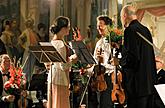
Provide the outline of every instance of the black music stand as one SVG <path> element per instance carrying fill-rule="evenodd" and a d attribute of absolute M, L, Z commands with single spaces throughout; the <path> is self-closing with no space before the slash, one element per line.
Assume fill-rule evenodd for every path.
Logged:
<path fill-rule="evenodd" d="M 82 62 L 80 63 L 89 64 L 96 64 L 96 62 L 94 58 L 93 57 L 93 56 L 87 48 L 83 41 L 72 41 L 70 42 L 69 43 L 69 44 L 73 50 L 75 54 L 76 53 L 78 57 L 79 62 L 80 61 Z"/>
<path fill-rule="evenodd" d="M 55 48 L 50 42 L 40 42 L 40 45 L 38 46 L 30 46 L 29 48 L 31 51 L 33 55 L 34 53 L 34 55 L 40 63 L 55 62 L 62 62 L 66 63 L 66 60 L 63 58 L 62 57 Z"/>
<path fill-rule="evenodd" d="M 81 63 L 86 64 L 96 64 L 96 62 L 89 50 L 87 48 L 83 41 L 72 41 L 70 42 L 69 43 L 69 44 L 71 47 L 72 50 L 73 48 L 74 54 L 75 52 L 78 57 L 78 59 Z M 87 82 L 87 84 L 86 85 L 80 101 L 80 104 L 79 104 L 81 108 L 81 106 L 86 92 L 89 92 L 87 91 L 88 87 L 92 74 L 91 74 L 88 79 Z M 88 108 L 88 98 L 87 100 L 88 96 L 87 95 L 86 102 L 86 108 Z"/>
<path fill-rule="evenodd" d="M 40 46 L 30 46 L 29 48 L 32 53 L 37 59 L 40 63 L 50 63 L 50 62 L 52 63 L 57 62 L 61 62 L 66 63 L 66 61 L 58 52 L 53 45 L 49 42 L 40 42 Z M 51 64 L 51 69 L 50 73 L 51 71 L 51 77 L 52 75 L 52 66 Z M 51 84 L 52 82 L 52 76 L 51 78 Z M 52 107 L 53 106 L 49 107 L 52 108 Z M 52 90 L 52 85 L 51 88 Z M 51 93 L 52 95 L 52 92 Z M 52 100 L 51 101 L 52 103 Z"/>

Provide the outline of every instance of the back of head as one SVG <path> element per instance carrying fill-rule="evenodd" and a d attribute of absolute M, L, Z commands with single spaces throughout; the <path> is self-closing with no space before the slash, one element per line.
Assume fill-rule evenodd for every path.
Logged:
<path fill-rule="evenodd" d="M 121 13 L 121 17 L 123 14 L 127 14 L 127 16 L 137 15 L 136 14 L 136 9 L 131 5 L 126 5 L 122 8 Z"/>
<path fill-rule="evenodd" d="M 105 26 L 106 25 L 112 26 L 112 19 L 111 19 L 107 16 L 101 16 L 103 15 L 97 17 L 97 22 L 99 20 L 103 20 L 105 22 Z"/>
<path fill-rule="evenodd" d="M 68 17 L 60 16 L 56 18 L 53 22 L 53 23 L 50 28 L 50 32 L 54 34 L 58 33 L 63 27 L 68 27 L 68 26 L 70 22 Z"/>
<path fill-rule="evenodd" d="M 131 5 L 125 5 L 122 9 L 120 14 L 121 18 L 122 25 L 125 27 L 127 27 L 131 21 L 137 19 L 136 13 L 136 9 Z"/>
<path fill-rule="evenodd" d="M 4 32 L 6 26 L 8 25 L 9 27 L 11 25 L 11 21 L 7 19 L 3 19 L 5 20 L 2 20 L 2 25 L 3 23 L 2 28 Z"/>

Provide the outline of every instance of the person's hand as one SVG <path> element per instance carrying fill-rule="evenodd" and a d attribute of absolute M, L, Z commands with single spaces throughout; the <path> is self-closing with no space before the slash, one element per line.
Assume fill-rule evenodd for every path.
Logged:
<path fill-rule="evenodd" d="M 47 100 L 43 99 L 45 100 L 42 100 L 43 104 L 43 107 L 46 108 L 47 108 Z"/>
<path fill-rule="evenodd" d="M 76 54 L 74 54 L 69 57 L 70 61 L 70 62 L 75 63 L 77 62 L 78 58 Z"/>
<path fill-rule="evenodd" d="M 80 68 L 82 69 L 79 69 L 80 73 L 80 75 L 84 75 L 87 71 L 88 70 L 84 68 Z"/>
<path fill-rule="evenodd" d="M 27 92 L 28 91 L 24 90 L 20 92 L 22 93 L 21 94 L 23 97 L 27 97 Z"/>
<path fill-rule="evenodd" d="M 92 67 L 94 64 L 87 64 L 86 69 L 87 67 L 87 69 Z"/>
<path fill-rule="evenodd" d="M 104 59 L 102 55 L 98 55 L 97 58 L 97 60 L 101 63 L 103 63 Z"/>
<path fill-rule="evenodd" d="M 104 54 L 104 50 L 103 52 L 102 48 L 97 48 L 96 53 L 97 60 L 101 63 L 103 63 L 104 59 L 103 54 Z"/>
<path fill-rule="evenodd" d="M 51 66 L 51 63 L 44 63 L 45 66 L 47 70 L 50 70 Z"/>
<path fill-rule="evenodd" d="M 115 57 L 111 59 L 110 62 L 113 66 L 115 66 L 119 65 L 119 61 L 117 57 L 116 59 Z"/>
<path fill-rule="evenodd" d="M 96 50 L 96 54 L 97 56 L 102 55 L 104 54 L 104 50 L 100 47 L 99 46 Z"/>
<path fill-rule="evenodd" d="M 10 102 L 14 102 L 15 98 L 15 96 L 13 95 L 9 95 L 5 97 L 5 101 Z"/>

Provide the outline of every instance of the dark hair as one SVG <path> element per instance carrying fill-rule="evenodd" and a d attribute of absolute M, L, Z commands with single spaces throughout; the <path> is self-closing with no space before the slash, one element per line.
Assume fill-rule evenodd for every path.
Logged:
<path fill-rule="evenodd" d="M 5 20 L 5 25 L 10 25 L 10 21 L 8 19 L 6 22 Z"/>
<path fill-rule="evenodd" d="M 38 25 L 38 29 L 39 31 L 42 27 L 45 31 L 46 29 L 46 25 L 42 23 L 39 23 Z"/>
<path fill-rule="evenodd" d="M 69 22 L 69 18 L 68 17 L 60 16 L 56 18 L 54 22 L 50 28 L 51 33 L 55 34 L 59 32 L 63 27 L 68 27 Z"/>
<path fill-rule="evenodd" d="M 7 19 L 4 19 L 0 22 L 2 23 L 1 27 L 1 31 L 2 33 L 5 29 L 5 26 L 8 25 L 10 26 L 11 25 L 11 21 Z"/>
<path fill-rule="evenodd" d="M 103 20 L 105 23 L 105 25 L 109 25 L 112 26 L 112 19 L 111 19 L 107 16 L 99 16 L 98 15 L 97 20 Z"/>

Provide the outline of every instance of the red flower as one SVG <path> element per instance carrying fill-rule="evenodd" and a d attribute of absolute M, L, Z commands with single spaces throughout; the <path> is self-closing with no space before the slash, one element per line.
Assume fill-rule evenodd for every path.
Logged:
<path fill-rule="evenodd" d="M 84 68 L 82 68 L 78 71 L 80 71 L 80 75 L 84 75 L 85 73 Z"/>
<path fill-rule="evenodd" d="M 116 34 L 117 35 L 122 35 L 123 34 L 122 30 L 115 28 L 114 31 Z"/>
<path fill-rule="evenodd" d="M 8 80 L 12 83 L 14 83 L 14 79 L 15 81 L 14 77 L 12 77 Z"/>
<path fill-rule="evenodd" d="M 12 82 L 9 81 L 5 82 L 4 86 L 5 90 L 7 90 L 11 88 L 11 83 Z"/>
<path fill-rule="evenodd" d="M 11 66 L 9 70 L 10 74 L 10 78 L 9 81 L 5 82 L 4 87 L 7 93 L 11 94 L 16 91 L 14 90 L 17 89 L 21 89 L 21 86 L 22 88 L 24 84 L 25 86 L 26 80 L 23 75 L 22 73 L 22 69 L 18 67 L 19 68 L 16 68 L 12 66 Z"/>

